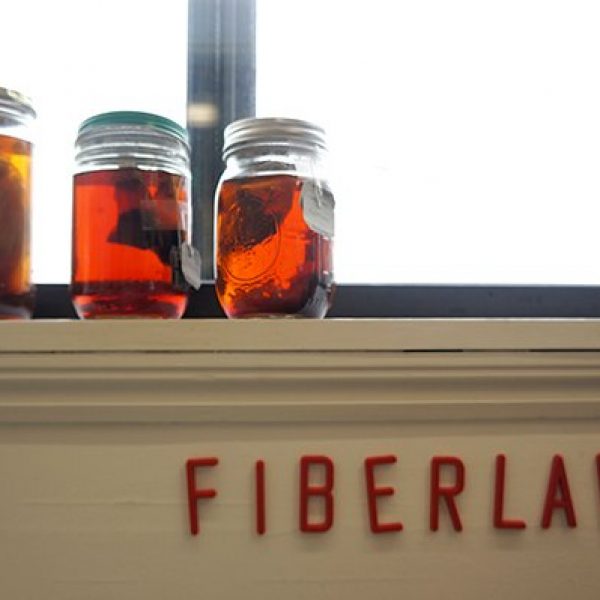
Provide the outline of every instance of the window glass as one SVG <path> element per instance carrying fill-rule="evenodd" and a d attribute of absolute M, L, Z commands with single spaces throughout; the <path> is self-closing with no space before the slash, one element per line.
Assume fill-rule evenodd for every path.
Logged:
<path fill-rule="evenodd" d="M 590 0 L 507 0 L 499 3 L 474 0 L 443 0 L 343 2 L 316 0 L 257 0 L 257 111 L 260 116 L 287 116 L 311 119 L 323 124 L 330 134 L 333 177 L 336 191 L 336 279 L 345 283 L 600 284 L 599 216 L 600 188 L 600 4 Z"/>
<path fill-rule="evenodd" d="M 73 146 L 78 126 L 82 120 L 96 113 L 112 110 L 138 110 L 159 113 L 185 125 L 187 65 L 187 0 L 78 0 L 19 0 L 2 5 L 2 18 L 0 86 L 17 89 L 30 95 L 38 114 L 33 176 L 33 280 L 39 283 L 63 283 L 70 279 L 70 261 Z"/>
<path fill-rule="evenodd" d="M 340 2 L 333 0 L 257 0 L 257 111 L 260 116 L 279 115 L 306 118 L 322 123 L 330 134 L 333 179 L 337 196 L 336 277 L 341 283 L 598 284 L 600 279 L 596 229 L 600 196 L 600 35 L 600 7 L 594 2 L 525 0 L 489 3 L 466 0 Z M 83 2 L 75 0 L 22 0 L 4 5 L 0 86 L 17 88 L 31 95 L 38 113 L 33 206 L 33 278 L 39 283 L 68 282 L 70 270 L 71 169 L 74 139 L 79 122 L 92 114 L 107 110 L 129 109 L 153 111 L 185 124 L 187 32 L 186 0 L 108 0 Z"/>

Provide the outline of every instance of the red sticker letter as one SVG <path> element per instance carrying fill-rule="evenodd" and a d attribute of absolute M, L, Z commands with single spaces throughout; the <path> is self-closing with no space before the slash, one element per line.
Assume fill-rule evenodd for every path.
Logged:
<path fill-rule="evenodd" d="M 255 466 L 256 470 L 256 530 L 259 535 L 263 535 L 266 529 L 265 502 L 265 487 L 264 464 L 263 460 L 257 461 Z"/>
<path fill-rule="evenodd" d="M 572 500 L 563 459 L 561 455 L 555 455 L 553 458 L 541 524 L 543 528 L 550 528 L 554 510 L 559 508 L 564 510 L 567 523 L 570 527 L 576 527 L 576 519 Z M 559 497 L 556 496 L 559 491 Z"/>
<path fill-rule="evenodd" d="M 187 460 L 186 464 L 187 482 L 188 504 L 190 523 L 190 530 L 192 535 L 197 535 L 200 530 L 198 515 L 198 500 L 202 498 L 211 498 L 215 497 L 217 493 L 215 489 L 200 489 L 196 488 L 196 480 L 195 473 L 197 468 L 202 467 L 211 467 L 218 464 L 218 459 L 213 457 L 207 458 L 192 458 Z"/>
<path fill-rule="evenodd" d="M 374 470 L 377 465 L 388 464 L 393 464 L 397 461 L 396 456 L 392 455 L 369 457 L 364 460 L 369 514 L 371 531 L 376 534 L 381 533 L 397 531 L 401 531 L 403 528 L 402 522 L 380 523 L 378 519 L 377 504 L 377 496 L 389 496 L 395 493 L 394 487 L 376 487 L 375 482 Z"/>
<path fill-rule="evenodd" d="M 597 475 L 599 490 L 600 492 L 600 454 L 597 454 L 596 457 L 596 467 Z"/>
<path fill-rule="evenodd" d="M 458 457 L 444 457 L 434 456 L 431 461 L 430 507 L 430 529 L 437 532 L 439 524 L 439 509 L 440 497 L 444 498 L 453 526 L 456 531 L 462 531 L 462 526 L 459 514 L 456 506 L 454 497 L 462 492 L 464 488 L 465 470 L 463 462 Z M 443 465 L 453 466 L 456 474 L 455 485 L 440 487 L 440 472 Z"/>
<path fill-rule="evenodd" d="M 329 457 L 323 456 L 302 456 L 300 463 L 300 530 L 304 532 L 325 532 L 329 530 L 333 523 L 333 502 L 334 468 L 333 462 Z M 308 509 L 310 496 L 321 496 L 323 499 L 325 515 L 323 521 L 319 523 L 313 523 L 309 522 Z M 309 473 L 311 465 L 321 465 L 324 467 L 325 481 L 324 485 L 309 485 Z"/>
<path fill-rule="evenodd" d="M 500 529 L 522 529 L 526 528 L 526 524 L 523 520 L 515 519 L 509 519 L 504 517 L 504 500 L 506 459 L 505 455 L 501 454 L 496 456 L 495 481 L 494 508 L 494 527 Z"/>

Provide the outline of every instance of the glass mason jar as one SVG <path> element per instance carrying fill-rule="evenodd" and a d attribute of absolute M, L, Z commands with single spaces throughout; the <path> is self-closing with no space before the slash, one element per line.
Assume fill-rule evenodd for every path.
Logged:
<path fill-rule="evenodd" d="M 81 318 L 124 317 L 179 318 L 184 312 L 187 301 L 187 289 L 181 273 L 181 250 L 189 235 L 189 149 L 186 131 L 171 120 L 152 114 L 136 112 L 112 112 L 93 116 L 80 126 L 76 144 L 76 168 L 74 178 L 72 271 L 71 294 L 76 311 Z"/>
<path fill-rule="evenodd" d="M 250 118 L 233 122 L 225 129 L 223 157 L 227 165 L 216 190 L 216 289 L 219 300 L 228 317 L 324 317 L 331 303 L 333 288 L 332 250 L 334 227 L 334 201 L 324 168 L 326 149 L 324 130 L 308 122 L 292 119 L 266 118 Z"/>
<path fill-rule="evenodd" d="M 33 292 L 30 262 L 31 181 L 32 125 L 36 116 L 29 99 L 17 92 L 0 87 L 0 319 L 17 319 L 30 317 L 33 309 Z"/>

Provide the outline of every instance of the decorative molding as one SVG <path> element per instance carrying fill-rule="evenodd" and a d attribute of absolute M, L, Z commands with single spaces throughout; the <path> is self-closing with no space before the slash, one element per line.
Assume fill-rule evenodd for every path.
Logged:
<path fill-rule="evenodd" d="M 461 351 L 436 350 L 431 321 L 217 322 L 134 322 L 85 322 L 0 324 L 0 408 L 0 423 L 31 423 L 292 422 L 385 422 L 390 421 L 433 422 L 511 420 L 600 419 L 600 350 L 573 351 L 569 348 L 584 344 L 589 327 L 589 347 L 600 329 L 598 323 L 566 322 L 502 322 L 436 321 L 438 346 L 449 346 Z M 539 341 L 545 331 L 567 350 L 523 350 L 529 339 Z M 495 331 L 503 325 L 512 332 L 503 335 L 516 348 L 497 352 Z M 186 334 L 178 347 L 174 334 L 182 323 Z M 24 337 L 15 337 L 19 325 L 25 326 Z M 408 351 L 418 338 L 423 349 Z M 164 350 L 158 345 L 159 334 L 164 334 Z M 239 333 L 237 348 L 233 343 L 233 330 Z M 13 351 L 6 351 L 12 338 Z"/>

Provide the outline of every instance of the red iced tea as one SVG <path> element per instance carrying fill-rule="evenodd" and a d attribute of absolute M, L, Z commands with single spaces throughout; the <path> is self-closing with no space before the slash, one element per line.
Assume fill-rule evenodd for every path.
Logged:
<path fill-rule="evenodd" d="M 179 318 L 185 310 L 187 297 L 180 270 L 181 246 L 187 235 L 187 185 L 184 177 L 162 171 L 128 168 L 78 173 L 74 179 L 73 256 L 72 298 L 78 314 L 85 318 L 114 317 L 134 317 Z"/>
<path fill-rule="evenodd" d="M 26 318 L 31 315 L 33 300 L 30 277 L 30 185 L 31 143 L 5 135 L 0 135 L 0 319 Z"/>
<path fill-rule="evenodd" d="M 274 316 L 323 317 L 329 308 L 332 290 L 332 240 L 310 228 L 304 217 L 301 196 L 307 180 L 291 175 L 274 175 L 226 180 L 221 184 L 218 199 L 216 267 L 217 265 L 217 292 L 222 306 L 229 317 Z"/>

